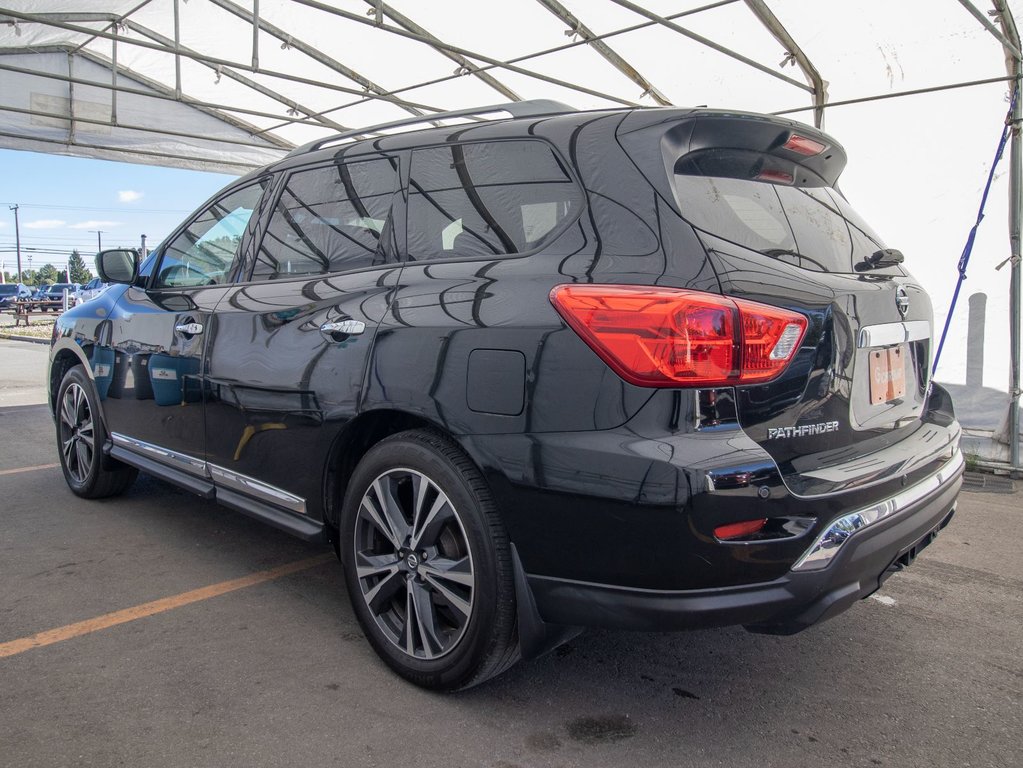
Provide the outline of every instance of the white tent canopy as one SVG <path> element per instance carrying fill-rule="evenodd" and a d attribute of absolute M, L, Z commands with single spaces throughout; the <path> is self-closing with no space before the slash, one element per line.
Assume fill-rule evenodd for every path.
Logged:
<path fill-rule="evenodd" d="M 0 147 L 239 173 L 278 158 L 292 147 L 332 133 L 409 117 L 521 99 L 555 99 L 583 109 L 617 105 L 705 105 L 783 114 L 821 125 L 848 149 L 851 162 L 842 182 L 844 192 L 889 243 L 905 252 L 909 267 L 931 293 L 939 327 L 950 301 L 963 242 L 971 225 L 1006 113 L 1011 83 L 1005 61 L 1019 51 L 1010 43 L 1016 0 L 860 0 L 854 3 L 813 0 L 511 0 L 430 0 L 0 0 Z M 944 382 L 981 384 L 998 395 L 1004 413 L 1010 382 L 1008 268 L 994 269 L 1011 254 L 1004 224 L 1009 210 L 1008 157 L 992 189 L 987 221 L 978 236 L 968 282 L 937 377 Z M 986 327 L 967 355 L 966 297 L 978 291 L 987 294 Z"/>

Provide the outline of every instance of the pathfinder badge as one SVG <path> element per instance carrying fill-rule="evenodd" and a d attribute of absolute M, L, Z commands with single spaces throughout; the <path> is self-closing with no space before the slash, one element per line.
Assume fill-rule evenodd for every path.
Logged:
<path fill-rule="evenodd" d="M 768 429 L 767 440 L 776 439 L 800 437 L 815 435 L 838 431 L 839 427 L 839 421 L 831 421 L 819 423 L 802 425 L 798 426 L 771 428 Z"/>

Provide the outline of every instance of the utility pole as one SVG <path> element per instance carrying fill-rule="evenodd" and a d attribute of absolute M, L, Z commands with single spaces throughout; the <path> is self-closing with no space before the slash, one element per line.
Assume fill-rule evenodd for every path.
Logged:
<path fill-rule="evenodd" d="M 20 230 L 18 216 L 19 205 L 16 204 L 8 208 L 14 212 L 15 219 L 16 239 L 17 267 L 17 281 L 18 283 L 22 282 L 21 255 L 20 244 Z"/>
<path fill-rule="evenodd" d="M 101 236 L 104 231 L 94 230 L 90 230 L 90 233 L 97 233 L 97 238 L 98 252 L 102 251 L 102 247 Z"/>
<path fill-rule="evenodd" d="M 142 233 L 141 238 L 140 259 L 145 259 L 146 255 L 147 257 L 146 242 L 147 236 Z"/>

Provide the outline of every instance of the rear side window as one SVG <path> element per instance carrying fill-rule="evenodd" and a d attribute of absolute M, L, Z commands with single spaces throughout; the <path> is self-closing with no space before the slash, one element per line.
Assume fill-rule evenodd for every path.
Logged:
<path fill-rule="evenodd" d="M 392 196 L 397 186 L 397 161 L 389 158 L 339 163 L 291 173 L 271 217 L 256 258 L 252 280 L 276 279 L 296 275 L 323 274 L 371 266 L 384 261 L 382 244 L 389 228 L 389 212 Z"/>
<path fill-rule="evenodd" d="M 797 176 L 769 165 L 774 159 L 752 152 L 733 150 L 710 150 L 697 157 L 685 158 L 677 165 L 674 180 L 677 197 L 684 217 L 698 229 L 793 265 L 819 272 L 854 272 L 856 265 L 885 245 L 837 192 L 815 177 Z"/>
<path fill-rule="evenodd" d="M 525 140 L 460 144 L 421 149 L 412 153 L 409 189 L 407 251 L 410 259 L 419 260 L 459 257 L 491 257 L 528 252 L 540 248 L 558 235 L 583 206 L 581 192 L 551 148 L 542 141 Z"/>

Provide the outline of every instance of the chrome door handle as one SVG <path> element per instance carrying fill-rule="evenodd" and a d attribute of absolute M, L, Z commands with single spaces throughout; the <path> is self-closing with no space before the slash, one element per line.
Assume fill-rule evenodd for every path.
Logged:
<path fill-rule="evenodd" d="M 194 335 L 201 334 L 205 328 L 201 323 L 193 322 L 189 323 L 181 324 L 175 326 L 175 331 L 186 335 Z"/>
<path fill-rule="evenodd" d="M 336 335 L 357 335 L 362 334 L 365 330 L 366 326 L 364 322 L 352 319 L 347 320 L 328 322 L 321 325 L 319 329 L 323 334 L 329 337 Z"/>

